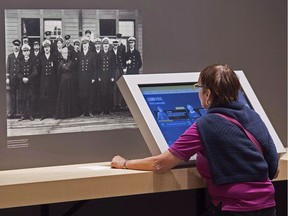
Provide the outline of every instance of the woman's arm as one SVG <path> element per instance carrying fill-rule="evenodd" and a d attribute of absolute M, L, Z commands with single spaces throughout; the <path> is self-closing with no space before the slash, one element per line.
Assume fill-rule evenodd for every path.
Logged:
<path fill-rule="evenodd" d="M 148 158 L 138 159 L 128 160 L 118 155 L 113 158 L 111 163 L 111 167 L 113 168 L 124 169 L 128 169 L 143 170 L 159 172 L 159 173 L 164 172 L 169 170 L 181 162 L 182 160 L 173 154 L 168 150 L 163 153 L 159 155 L 155 156 L 147 157 Z"/>

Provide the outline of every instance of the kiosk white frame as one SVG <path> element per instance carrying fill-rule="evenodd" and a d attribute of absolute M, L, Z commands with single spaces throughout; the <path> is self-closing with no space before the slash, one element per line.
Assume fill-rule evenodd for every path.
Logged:
<path fill-rule="evenodd" d="M 180 73 L 172 73 L 150 74 L 124 75 L 118 80 L 117 84 L 132 114 L 149 149 L 152 155 L 156 155 L 162 153 L 168 149 L 168 145 L 154 117 L 150 110 L 140 89 L 140 85 L 160 85 L 196 83 L 198 80 L 200 72 L 182 72 Z M 243 90 L 249 102 L 255 111 L 259 114 L 266 125 L 276 146 L 277 152 L 281 153 L 285 152 L 285 149 L 265 112 L 256 96 L 245 75 L 244 72 L 239 70 L 240 71 L 235 71 L 239 78 Z"/>

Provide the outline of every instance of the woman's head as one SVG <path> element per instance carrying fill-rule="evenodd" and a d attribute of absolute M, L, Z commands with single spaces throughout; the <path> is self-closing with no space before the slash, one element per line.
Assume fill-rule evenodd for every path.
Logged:
<path fill-rule="evenodd" d="M 198 81 L 202 88 L 199 93 L 199 98 L 200 96 L 201 103 L 204 108 L 208 108 L 212 105 L 215 106 L 238 100 L 238 92 L 241 87 L 239 80 L 235 72 L 227 65 L 218 64 L 214 64 L 207 67 L 201 71 Z"/>
<path fill-rule="evenodd" d="M 68 58 L 68 49 L 66 46 L 64 47 L 63 48 L 61 51 L 62 56 L 64 60 L 67 60 Z"/>

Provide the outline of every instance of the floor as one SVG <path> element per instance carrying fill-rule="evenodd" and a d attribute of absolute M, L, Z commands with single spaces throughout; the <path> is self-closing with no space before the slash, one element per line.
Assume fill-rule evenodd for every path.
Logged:
<path fill-rule="evenodd" d="M 138 128 L 130 112 L 128 111 L 120 111 L 118 112 L 114 112 L 109 115 L 96 115 L 92 118 L 89 116 L 72 118 L 68 119 L 58 119 L 48 118 L 41 121 L 39 118 L 35 118 L 33 122 L 28 119 L 21 121 L 17 119 L 7 119 L 7 136 L 10 137 L 19 136 L 36 135 L 47 134 L 68 133 L 88 131 L 98 131 L 118 129 L 129 128 Z"/>

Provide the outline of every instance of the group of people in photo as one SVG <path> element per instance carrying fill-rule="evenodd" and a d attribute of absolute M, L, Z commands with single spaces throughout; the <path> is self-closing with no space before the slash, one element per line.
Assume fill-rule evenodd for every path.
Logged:
<path fill-rule="evenodd" d="M 30 45 L 27 37 L 23 37 L 22 43 L 17 39 L 13 41 L 13 53 L 9 54 L 7 60 L 6 83 L 9 88 L 9 93 L 10 105 L 8 114 L 8 118 L 19 118 L 19 122 L 25 119 L 33 120 L 39 117 L 41 121 L 46 118 L 65 119 L 80 116 L 82 117 L 87 116 L 93 117 L 97 114 L 103 115 L 110 114 L 115 110 L 122 110 L 126 105 L 118 88 L 115 82 L 124 74 L 138 74 L 142 64 L 141 53 L 135 48 L 136 38 L 132 36 L 128 38 L 128 46 L 126 47 L 122 42 L 122 34 L 117 34 L 111 40 L 107 37 L 102 38 L 98 37 L 94 40 L 91 39 L 91 31 L 87 30 L 82 38 L 71 41 L 71 35 L 59 36 L 54 40 L 51 40 L 51 31 L 44 32 L 45 36 L 42 44 L 37 41 Z"/>

